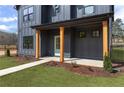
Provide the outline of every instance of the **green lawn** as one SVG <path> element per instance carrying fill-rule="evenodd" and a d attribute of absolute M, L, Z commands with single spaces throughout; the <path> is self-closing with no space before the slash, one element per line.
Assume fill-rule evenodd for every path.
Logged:
<path fill-rule="evenodd" d="M 0 70 L 6 68 L 15 66 L 29 62 L 27 61 L 29 60 L 25 61 L 17 61 L 15 57 L 0 57 Z"/>
<path fill-rule="evenodd" d="M 85 86 L 83 87 L 91 86 L 95 87 L 106 86 L 124 86 L 124 75 L 123 75 L 116 77 L 112 78 L 108 77 L 98 77 L 84 76 L 78 75 L 74 73 L 68 71 L 63 68 L 57 67 L 49 67 L 41 65 L 40 65 L 28 69 L 8 75 L 0 77 L 0 86 L 9 87 L 27 87 L 31 86 L 33 87 L 37 87 L 41 86 L 46 87 L 50 86 L 53 87 L 57 86 L 58 87 L 65 86 L 63 87 L 70 86 Z"/>
<path fill-rule="evenodd" d="M 111 59 L 117 61 L 124 61 L 124 48 L 113 48 L 112 51 L 111 55 Z"/>

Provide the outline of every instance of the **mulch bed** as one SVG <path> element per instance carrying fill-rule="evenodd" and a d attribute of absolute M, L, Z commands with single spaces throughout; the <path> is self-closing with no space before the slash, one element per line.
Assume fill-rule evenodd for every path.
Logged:
<path fill-rule="evenodd" d="M 69 63 L 65 63 L 61 64 L 60 62 L 51 61 L 43 64 L 45 66 L 60 67 L 62 67 L 67 70 L 75 73 L 81 75 L 91 76 L 95 76 L 110 77 L 115 77 L 121 74 L 123 72 L 110 73 L 106 71 L 102 68 L 97 67 L 93 67 L 81 65 L 78 65 L 74 66 L 74 65 Z"/>
<path fill-rule="evenodd" d="M 35 58 L 30 56 L 31 57 L 25 56 L 14 56 L 17 62 L 19 62 L 24 63 L 28 61 L 29 62 L 36 61 L 36 59 Z"/>

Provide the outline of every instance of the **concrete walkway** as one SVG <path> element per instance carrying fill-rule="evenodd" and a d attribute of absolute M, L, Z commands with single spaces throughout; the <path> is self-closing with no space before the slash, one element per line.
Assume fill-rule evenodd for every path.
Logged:
<path fill-rule="evenodd" d="M 17 66 L 4 69 L 0 70 L 0 76 L 2 76 L 13 73 L 19 71 L 20 71 L 24 69 L 28 68 L 39 65 L 46 62 L 51 61 L 48 59 L 44 59 L 46 60 L 42 60 L 29 63 Z"/>
<path fill-rule="evenodd" d="M 0 76 L 2 76 L 13 73 L 19 71 L 23 70 L 24 69 L 39 65 L 50 61 L 58 61 L 59 63 L 59 57 L 44 57 L 39 59 L 41 59 L 41 60 L 29 63 L 17 66 L 9 68 L 8 68 L 1 70 L 0 71 Z M 99 67 L 103 67 L 103 61 L 97 60 L 82 59 L 78 58 L 65 58 L 64 61 L 65 59 L 65 63 L 72 63 L 70 62 L 75 61 L 77 64 L 89 66 Z"/>

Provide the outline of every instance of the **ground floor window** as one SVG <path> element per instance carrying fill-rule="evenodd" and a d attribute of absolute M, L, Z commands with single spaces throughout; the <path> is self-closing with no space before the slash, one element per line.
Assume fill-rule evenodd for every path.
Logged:
<path fill-rule="evenodd" d="M 98 30 L 94 31 L 92 31 L 92 37 L 96 38 L 100 37 L 100 34 Z"/>
<path fill-rule="evenodd" d="M 86 36 L 86 32 L 82 31 L 80 33 L 80 38 L 85 38 Z"/>
<path fill-rule="evenodd" d="M 23 39 L 23 49 L 33 49 L 33 36 L 24 36 Z"/>

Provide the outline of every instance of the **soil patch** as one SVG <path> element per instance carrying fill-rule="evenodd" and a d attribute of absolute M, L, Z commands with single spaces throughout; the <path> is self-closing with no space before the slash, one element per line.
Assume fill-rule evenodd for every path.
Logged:
<path fill-rule="evenodd" d="M 62 64 L 59 62 L 52 61 L 42 64 L 45 66 L 59 67 L 63 67 L 65 69 L 80 75 L 95 76 L 110 77 L 115 77 L 121 74 L 121 72 L 114 73 L 110 73 L 106 71 L 102 68 L 96 67 L 87 66 L 81 65 L 74 65 L 70 63 L 62 63 Z"/>
<path fill-rule="evenodd" d="M 15 56 L 16 61 L 22 63 L 35 61 L 37 60 L 33 57 L 21 56 Z"/>

